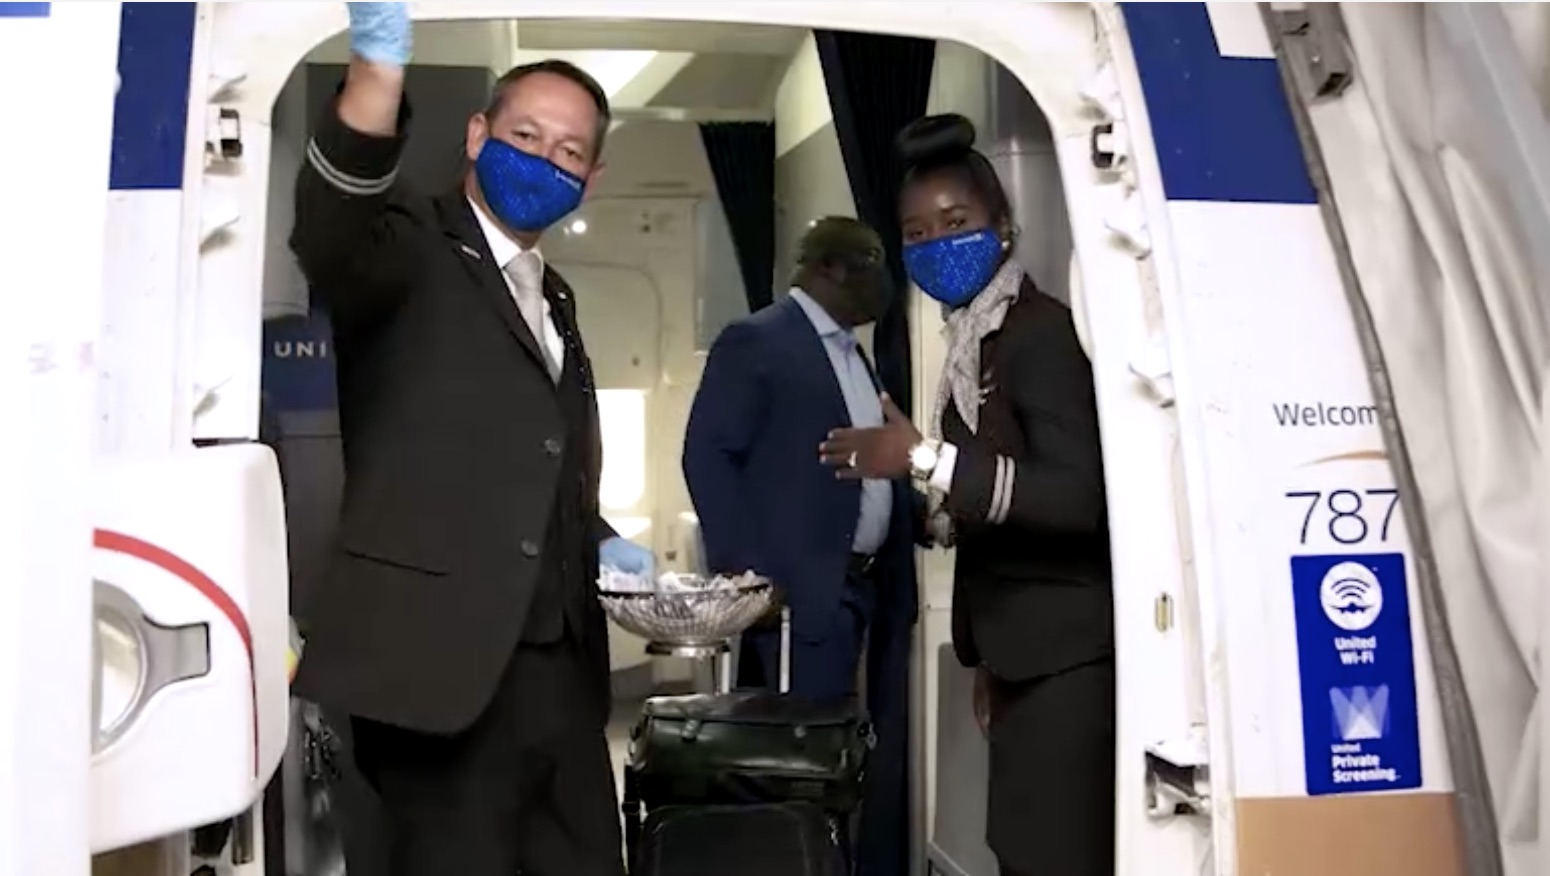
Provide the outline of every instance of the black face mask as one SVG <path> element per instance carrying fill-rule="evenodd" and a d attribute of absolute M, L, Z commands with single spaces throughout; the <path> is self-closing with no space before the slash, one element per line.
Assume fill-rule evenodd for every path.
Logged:
<path fill-rule="evenodd" d="M 844 281 L 841 285 L 847 310 L 853 324 L 858 325 L 874 322 L 882 316 L 892 298 L 892 282 L 884 264 L 879 261 L 867 259 L 857 259 L 848 265 Z"/>

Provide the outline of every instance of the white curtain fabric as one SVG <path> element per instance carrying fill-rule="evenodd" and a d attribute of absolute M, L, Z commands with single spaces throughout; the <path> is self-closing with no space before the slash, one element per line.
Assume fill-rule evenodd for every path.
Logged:
<path fill-rule="evenodd" d="M 1540 719 L 1541 642 L 1550 630 L 1541 594 L 1549 592 L 1550 498 L 1545 487 L 1547 355 L 1545 281 L 1534 276 L 1529 248 L 1506 195 L 1514 182 L 1486 157 L 1491 132 L 1478 117 L 1434 11 L 1422 3 L 1342 5 L 1359 80 L 1340 98 L 1313 106 L 1312 115 L 1363 291 L 1373 315 L 1425 509 L 1457 651 L 1477 722 L 1508 876 L 1529 876 L 1550 870 L 1550 850 L 1540 851 L 1550 813 L 1550 769 L 1540 763 L 1548 725 Z M 1542 103 L 1550 92 L 1550 5 L 1502 3 Z"/>

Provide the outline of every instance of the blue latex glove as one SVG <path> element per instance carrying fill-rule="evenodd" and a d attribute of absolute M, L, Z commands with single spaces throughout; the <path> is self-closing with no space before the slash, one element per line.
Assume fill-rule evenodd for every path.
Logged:
<path fill-rule="evenodd" d="M 351 2 L 347 3 L 350 25 L 349 30 L 351 51 L 365 60 L 374 63 L 403 67 L 407 65 L 412 55 L 412 26 L 406 2 Z"/>
<path fill-rule="evenodd" d="M 607 539 L 602 542 L 599 549 L 600 566 L 614 569 L 620 572 L 647 578 L 654 578 L 654 557 L 651 551 L 624 538 L 616 536 Z"/>

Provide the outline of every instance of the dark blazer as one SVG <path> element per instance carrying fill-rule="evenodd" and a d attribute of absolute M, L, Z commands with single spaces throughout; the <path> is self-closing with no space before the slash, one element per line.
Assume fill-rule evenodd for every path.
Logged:
<path fill-rule="evenodd" d="M 794 633 L 813 641 L 823 637 L 837 614 L 860 507 L 860 483 L 840 480 L 819 460 L 818 447 L 830 430 L 851 425 L 843 396 L 822 341 L 798 303 L 789 297 L 726 327 L 711 348 L 687 425 L 682 470 L 701 525 L 707 564 L 716 571 L 735 572 L 754 569 L 774 579 L 792 606 Z M 881 563 L 879 606 L 912 621 L 917 610 L 912 492 L 906 480 L 895 483 L 890 531 L 876 561 Z"/>
<path fill-rule="evenodd" d="M 1019 681 L 1052 674 L 1113 654 L 1113 607 L 1104 479 L 1091 365 L 1079 344 L 1069 307 L 1040 292 L 1026 278 L 1019 297 L 1009 309 L 1001 329 L 983 341 L 979 433 L 971 433 L 951 403 L 943 413 L 943 438 L 959 448 L 947 505 L 958 531 L 952 620 L 955 651 L 964 666 L 984 665 L 1004 681 Z M 1002 523 L 988 523 L 1000 462 L 1002 457 L 1013 464 L 1010 503 Z"/>
<path fill-rule="evenodd" d="M 299 694 L 345 713 L 425 732 L 454 733 L 470 725 L 488 704 L 522 632 L 533 596 L 563 454 L 566 424 L 539 345 L 519 313 L 463 193 L 430 199 L 392 182 L 410 122 L 406 103 L 396 137 L 369 137 L 345 127 L 331 103 L 320 121 L 298 178 L 292 248 L 333 324 L 346 478 L 336 554 L 308 613 L 311 628 L 295 686 Z M 601 448 L 591 370 L 577 330 L 573 295 L 551 269 L 543 277 L 567 355 L 579 363 L 588 400 L 587 451 L 580 467 L 587 525 L 595 542 L 612 534 L 597 511 Z M 602 610 L 590 599 L 585 645 L 607 708 L 607 629 Z M 578 558 L 588 582 L 596 579 L 597 551 Z"/>

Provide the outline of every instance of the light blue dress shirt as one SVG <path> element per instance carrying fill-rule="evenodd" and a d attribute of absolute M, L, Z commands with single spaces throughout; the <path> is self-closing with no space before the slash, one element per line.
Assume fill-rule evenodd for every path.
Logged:
<path fill-rule="evenodd" d="M 858 342 L 853 332 L 840 326 L 817 302 L 800 289 L 792 289 L 790 294 L 804 312 L 823 342 L 834 375 L 842 392 L 852 427 L 863 428 L 882 426 L 884 421 L 879 393 L 858 348 Z M 853 552 L 869 555 L 877 553 L 886 539 L 891 521 L 893 484 L 886 480 L 865 479 L 861 483 L 860 511 L 852 546 Z"/>

